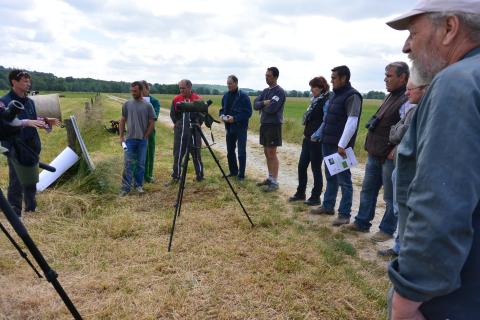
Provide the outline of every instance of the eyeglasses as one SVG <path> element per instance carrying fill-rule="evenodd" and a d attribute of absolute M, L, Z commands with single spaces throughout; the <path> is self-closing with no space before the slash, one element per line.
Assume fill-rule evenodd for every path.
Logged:
<path fill-rule="evenodd" d="M 423 86 L 419 86 L 410 88 L 406 88 L 406 90 L 410 92 L 411 91 L 418 89 L 419 90 L 425 89 L 425 88 L 429 86 L 427 85 L 421 85 Z"/>
<path fill-rule="evenodd" d="M 187 87 L 179 87 L 179 90 L 187 90 Z"/>

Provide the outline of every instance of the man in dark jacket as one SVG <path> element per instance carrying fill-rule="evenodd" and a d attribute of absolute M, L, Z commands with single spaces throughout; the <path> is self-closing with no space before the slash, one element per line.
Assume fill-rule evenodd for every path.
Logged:
<path fill-rule="evenodd" d="M 407 99 L 405 95 L 406 86 L 409 76 L 409 66 L 404 62 L 395 62 L 387 65 L 385 69 L 385 78 L 386 88 L 389 93 L 376 113 L 367 124 L 368 130 L 365 145 L 368 155 L 360 198 L 360 206 L 356 217 L 354 223 L 350 224 L 347 228 L 354 231 L 365 232 L 369 232 L 370 226 L 375 214 L 377 199 L 380 189 L 383 185 L 384 197 L 386 207 L 384 215 L 379 227 L 380 230 L 373 235 L 371 239 L 378 242 L 385 241 L 392 238 L 397 226 L 397 220 L 393 210 L 393 187 L 391 178 L 394 167 L 393 160 L 387 157 L 396 145 L 390 143 L 389 138 L 390 128 L 400 120 L 400 108 L 406 103 Z"/>
<path fill-rule="evenodd" d="M 362 97 L 360 93 L 350 85 L 350 70 L 347 66 L 343 65 L 332 69 L 331 80 L 333 91 L 333 95 L 328 102 L 326 113 L 324 120 L 319 130 L 322 144 L 322 152 L 324 157 L 337 153 L 342 156 L 346 156 L 345 148 L 354 147 L 362 108 Z M 338 210 L 338 216 L 332 223 L 333 226 L 339 226 L 349 223 L 353 196 L 353 189 L 350 170 L 346 170 L 332 176 L 325 165 L 325 172 L 327 183 L 322 206 L 311 210 L 310 214 L 319 214 L 334 215 L 334 211 L 339 185 L 341 188 L 342 196 Z"/>
<path fill-rule="evenodd" d="M 409 54 L 414 68 L 430 86 L 417 109 L 409 128 L 398 147 L 397 164 L 397 199 L 399 207 L 399 233 L 401 244 L 400 256 L 390 264 L 388 272 L 394 288 L 392 299 L 392 319 L 451 319 L 462 320 L 479 319 L 480 293 L 480 162 L 480 4 L 478 0 L 420 1 L 414 10 L 389 22 L 389 26 L 401 30 L 407 29 L 410 33 L 403 47 L 403 52 Z"/>
<path fill-rule="evenodd" d="M 25 204 L 25 212 L 34 212 L 36 209 L 36 184 L 22 185 L 16 172 L 14 166 L 15 161 L 24 166 L 33 166 L 38 163 L 41 147 L 41 143 L 40 138 L 36 129 L 41 128 L 51 129 L 53 125 L 59 124 L 59 120 L 52 118 L 38 118 L 33 100 L 27 97 L 31 84 L 31 77 L 25 70 L 13 69 L 9 75 L 9 81 L 12 88 L 9 93 L 0 98 L 0 107 L 6 107 L 11 101 L 16 100 L 20 102 L 24 105 L 24 110 L 17 116 L 22 122 L 22 127 L 18 135 L 2 141 L 2 145 L 10 149 L 10 155 L 8 159 L 9 169 L 9 173 L 8 200 L 17 215 L 21 216 L 22 208 L 22 197 Z"/>
<path fill-rule="evenodd" d="M 227 79 L 228 92 L 222 97 L 222 107 L 219 112 L 221 120 L 225 123 L 227 151 L 228 166 L 230 172 L 228 176 L 232 177 L 236 176 L 238 180 L 245 180 L 246 156 L 246 149 L 248 125 L 249 119 L 252 114 L 252 107 L 250 99 L 247 94 L 242 91 L 238 88 L 238 78 L 234 75 L 230 75 Z M 235 150 L 238 142 L 238 165 Z"/>

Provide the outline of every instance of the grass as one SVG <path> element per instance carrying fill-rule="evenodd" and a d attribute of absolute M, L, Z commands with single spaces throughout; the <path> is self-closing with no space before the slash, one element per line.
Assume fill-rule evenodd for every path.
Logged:
<path fill-rule="evenodd" d="M 172 130 L 157 125 L 157 157 L 155 172 L 158 183 L 145 185 L 145 196 L 117 197 L 123 160 L 117 136 L 107 133 L 101 125 L 120 115 L 119 104 L 105 98 L 95 109 L 95 117 L 87 119 L 84 115 L 83 104 L 90 95 L 67 95 L 61 100 L 64 116 L 75 113 L 82 127 L 82 134 L 97 168 L 95 172 L 70 172 L 69 177 L 38 196 L 40 212 L 25 219 L 25 224 L 49 263 L 59 274 L 59 279 L 85 319 L 385 319 L 387 280 L 384 266 L 365 261 L 358 256 L 356 244 L 349 242 L 341 232 L 334 231 L 320 221 L 311 221 L 277 194 L 261 194 L 252 179 L 233 185 L 257 226 L 252 229 L 209 155 L 203 151 L 206 176 L 205 182 L 193 183 L 193 167 L 188 174 L 182 211 L 178 221 L 171 254 L 166 251 L 177 187 L 162 187 L 169 178 L 172 160 Z M 69 319 L 68 313 L 53 289 L 47 282 L 37 279 L 4 236 L 0 238 L 0 319 Z M 44 160 L 49 161 L 65 147 L 66 141 L 64 129 L 56 129 L 49 136 L 42 134 Z M 7 182 L 5 161 L 1 159 L 0 176 L 3 191 Z M 162 107 L 168 106 L 168 98 L 161 97 Z"/>

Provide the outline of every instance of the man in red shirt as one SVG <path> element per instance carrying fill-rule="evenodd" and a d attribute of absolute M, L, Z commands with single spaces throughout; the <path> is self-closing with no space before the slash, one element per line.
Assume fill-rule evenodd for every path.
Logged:
<path fill-rule="evenodd" d="M 170 117 L 174 125 L 174 146 L 173 151 L 174 159 L 172 175 L 172 180 L 169 184 L 176 183 L 180 179 L 182 162 L 186 152 L 187 139 L 191 136 L 190 146 L 189 150 L 192 156 L 196 174 L 196 181 L 202 181 L 204 177 L 203 170 L 203 165 L 201 159 L 201 136 L 195 131 L 191 135 L 191 125 L 197 125 L 200 127 L 203 123 L 204 118 L 202 114 L 195 112 L 180 112 L 177 107 L 177 104 L 183 102 L 191 102 L 203 99 L 202 97 L 192 91 L 192 82 L 187 79 L 183 79 L 178 83 L 180 94 L 175 96 L 172 102 L 170 113 Z"/>

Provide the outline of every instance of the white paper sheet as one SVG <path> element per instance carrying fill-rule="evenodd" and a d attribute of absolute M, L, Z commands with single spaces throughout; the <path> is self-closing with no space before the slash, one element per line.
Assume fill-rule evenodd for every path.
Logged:
<path fill-rule="evenodd" d="M 358 162 L 355 157 L 354 153 L 351 147 L 346 149 L 346 158 L 344 158 L 337 153 L 324 157 L 324 161 L 326 166 L 329 171 L 330 175 L 334 175 L 344 171 L 358 164 Z"/>
<path fill-rule="evenodd" d="M 57 169 L 55 172 L 51 172 L 44 170 L 40 173 L 39 177 L 39 181 L 37 184 L 37 191 L 39 192 L 43 191 L 55 181 L 62 175 L 79 160 L 79 156 L 70 148 L 66 147 L 49 165 Z"/>

